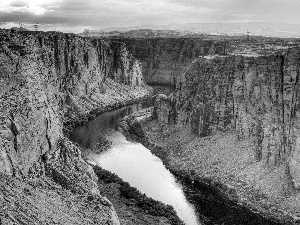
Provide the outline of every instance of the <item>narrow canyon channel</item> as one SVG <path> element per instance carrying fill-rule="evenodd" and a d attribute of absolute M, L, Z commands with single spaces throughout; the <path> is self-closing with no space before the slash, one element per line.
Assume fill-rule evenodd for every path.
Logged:
<path fill-rule="evenodd" d="M 81 146 L 85 148 L 93 148 L 99 141 L 99 137 L 104 137 L 112 143 L 109 149 L 99 154 L 91 153 L 86 156 L 87 161 L 93 164 L 96 164 L 109 171 L 116 174 L 131 185 L 149 197 L 169 205 L 173 206 L 179 217 L 188 225 L 197 225 L 201 224 L 198 218 L 193 205 L 188 202 L 184 194 L 182 186 L 178 183 L 176 179 L 164 166 L 161 160 L 157 157 L 151 154 L 150 150 L 139 143 L 128 141 L 122 133 L 117 130 L 117 126 L 119 122 L 123 117 L 132 113 L 145 107 L 145 104 L 140 103 L 114 111 L 103 113 L 94 120 L 75 130 L 70 139 L 75 141 Z"/>
<path fill-rule="evenodd" d="M 160 158 L 153 155 L 149 149 L 139 143 L 128 141 L 124 135 L 118 131 L 118 125 L 121 119 L 142 109 L 152 106 L 152 102 L 150 100 L 104 113 L 88 123 L 75 129 L 69 139 L 78 143 L 83 149 L 93 149 L 89 153 L 85 154 L 85 159 L 92 164 L 95 164 L 111 172 L 116 174 L 126 182 L 148 196 L 164 203 L 173 206 L 178 216 L 188 225 L 212 224 L 233 225 L 279 225 L 280 223 L 265 218 L 261 215 L 253 212 L 245 207 L 237 205 L 236 203 L 231 202 L 216 189 L 198 181 L 192 182 L 188 181 L 183 178 L 179 181 L 175 177 L 163 164 Z M 110 142 L 110 147 L 104 151 L 96 152 L 103 147 L 98 145 L 105 139 Z M 169 94 L 171 90 L 161 87 L 155 87 L 157 92 L 161 92 L 165 94 Z"/>

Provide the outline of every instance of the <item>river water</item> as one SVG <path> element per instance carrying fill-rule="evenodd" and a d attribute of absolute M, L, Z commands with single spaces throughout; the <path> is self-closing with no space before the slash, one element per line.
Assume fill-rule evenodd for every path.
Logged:
<path fill-rule="evenodd" d="M 173 206 L 179 217 L 188 225 L 196 225 L 201 224 L 198 219 L 193 205 L 187 201 L 181 185 L 177 182 L 175 177 L 165 168 L 161 160 L 157 157 L 151 154 L 150 150 L 139 143 L 127 141 L 124 135 L 116 129 L 119 122 L 123 117 L 143 108 L 143 104 L 137 104 L 132 106 L 104 113 L 99 116 L 94 120 L 75 130 L 70 138 L 83 147 L 88 148 L 94 148 L 98 143 L 100 138 L 104 137 L 111 142 L 111 147 L 106 151 L 99 154 L 92 153 L 85 157 L 91 163 L 96 164 L 109 171 L 116 174 L 132 186 L 137 188 L 141 192 L 154 199 Z"/>
<path fill-rule="evenodd" d="M 99 166 L 116 174 L 129 184 L 148 196 L 154 199 L 173 206 L 179 217 L 188 225 L 210 224 L 217 225 L 280 225 L 280 223 L 271 221 L 248 209 L 230 201 L 215 188 L 197 181 L 191 183 L 182 178 L 180 184 L 176 179 L 164 166 L 161 160 L 157 157 L 151 154 L 150 150 L 138 143 L 127 141 L 123 134 L 118 131 L 118 124 L 122 118 L 146 107 L 149 107 L 149 101 L 137 104 L 101 114 L 92 121 L 80 127 L 76 128 L 70 138 L 73 141 L 77 142 L 81 147 L 91 149 L 97 149 L 98 144 L 103 142 L 104 138 L 111 142 L 110 148 L 99 154 L 91 153 L 85 157 L 90 162 Z M 167 96 L 171 90 L 162 87 Z M 159 88 L 155 90 L 161 91 Z"/>

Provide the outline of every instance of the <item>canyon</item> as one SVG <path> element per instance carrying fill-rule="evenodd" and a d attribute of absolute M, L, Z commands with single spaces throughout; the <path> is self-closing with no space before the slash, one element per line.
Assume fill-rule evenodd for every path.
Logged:
<path fill-rule="evenodd" d="M 178 177 L 182 176 L 189 181 L 202 182 L 221 189 L 229 199 L 274 220 L 288 224 L 296 224 L 300 218 L 299 205 L 300 166 L 299 149 L 299 79 L 300 49 L 294 41 L 284 39 L 215 37 L 139 38 L 119 37 L 92 38 L 54 32 L 39 32 L 0 30 L 0 172 L 1 180 L 0 204 L 0 222 L 6 224 L 120 224 L 120 220 L 125 224 L 182 224 L 172 207 L 145 198 L 114 175 L 90 164 L 84 158 L 87 150 L 69 139 L 75 128 L 87 123 L 102 113 L 116 109 L 148 99 L 154 94 L 154 109 L 148 112 L 150 120 L 127 127 L 134 137 L 160 157 L 168 169 Z M 110 180 L 134 193 L 136 201 L 150 201 L 153 207 L 158 207 L 167 216 L 140 207 L 130 208 L 130 199 L 123 199 L 122 207 L 126 212 L 120 211 L 102 194 L 110 188 Z M 157 93 L 154 84 L 166 86 L 173 91 L 169 96 Z M 123 218 L 127 212 L 134 214 L 135 222 Z M 99 139 L 104 152 L 109 146 L 107 140 Z M 253 201 L 250 197 L 265 196 Z M 88 146 L 90 152 L 96 146 Z M 268 213 L 268 207 L 273 207 Z"/>

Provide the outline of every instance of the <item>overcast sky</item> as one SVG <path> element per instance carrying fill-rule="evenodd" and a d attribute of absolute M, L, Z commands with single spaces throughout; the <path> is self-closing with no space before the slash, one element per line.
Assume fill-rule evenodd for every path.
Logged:
<path fill-rule="evenodd" d="M 28 26 L 36 23 L 40 23 L 40 29 L 45 29 L 78 32 L 82 32 L 84 28 L 97 29 L 111 27 L 146 25 L 161 25 L 175 23 L 226 23 L 259 22 L 282 23 L 300 23 L 300 0 L 0 0 L 0 27 L 8 28 L 20 22 Z"/>

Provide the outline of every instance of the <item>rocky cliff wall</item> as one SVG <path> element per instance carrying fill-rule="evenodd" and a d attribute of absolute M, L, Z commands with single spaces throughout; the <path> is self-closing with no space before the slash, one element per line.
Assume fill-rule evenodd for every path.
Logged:
<path fill-rule="evenodd" d="M 93 170 L 81 157 L 80 151 L 66 136 L 65 131 L 75 122 L 92 114 L 95 115 L 108 109 L 121 106 L 145 97 L 149 94 L 149 89 L 144 84 L 141 69 L 141 63 L 129 53 L 124 43 L 84 38 L 71 34 L 32 32 L 14 32 L 1 29 L 0 39 L 0 172 L 5 178 L 0 184 L 1 189 L 0 198 L 1 205 L 6 207 L 0 210 L 0 220 L 8 224 L 28 224 L 34 222 L 48 223 L 51 212 L 55 215 L 56 219 L 66 221 L 65 224 L 87 224 L 87 216 L 91 224 L 97 224 L 101 221 L 108 224 L 119 224 L 114 208 L 108 200 L 100 196 L 97 184 L 98 179 Z M 46 200 L 42 205 L 51 211 L 45 213 L 38 207 L 29 211 L 26 216 L 18 209 L 13 208 L 12 202 L 18 202 L 21 198 L 24 203 L 22 208 L 35 203 L 30 196 L 40 196 L 44 193 L 53 194 L 51 198 Z M 81 211 L 82 215 L 76 214 L 76 209 L 62 206 L 57 208 L 52 204 L 60 202 L 67 205 L 70 198 L 76 207 L 92 207 Z M 5 180 L 22 184 L 8 187 Z M 27 191 L 26 185 L 35 187 L 35 191 Z M 38 179 L 36 184 L 32 184 L 28 179 Z M 74 213 L 77 217 L 76 221 L 70 222 Z M 40 213 L 39 218 L 35 218 L 35 213 Z M 66 210 L 63 215 L 58 209 Z M 16 192 L 15 196 L 11 196 L 11 192 Z M 50 183 L 44 187 L 43 182 Z M 17 179 L 25 179 L 21 183 Z M 60 185 L 58 189 L 56 184 Z"/>
<path fill-rule="evenodd" d="M 164 124 L 174 124 L 178 126 L 190 126 L 193 132 L 201 136 L 206 136 L 216 133 L 217 131 L 234 130 L 240 139 L 252 139 L 253 143 L 256 161 L 263 161 L 268 165 L 274 166 L 287 162 L 287 175 L 292 174 L 295 183 L 300 183 L 299 174 L 300 163 L 299 156 L 300 151 L 299 144 L 300 136 L 299 123 L 299 109 L 300 87 L 299 82 L 300 48 L 293 48 L 277 54 L 257 57 L 237 55 L 220 56 L 199 58 L 189 65 L 177 83 L 175 92 L 168 97 L 159 95 L 156 102 L 156 113 L 160 122 Z"/>
<path fill-rule="evenodd" d="M 12 33 L 7 31 L 0 34 L 0 76 L 1 127 L 0 138 L 1 158 L 0 171 L 10 175 L 17 174 L 27 175 L 33 165 L 40 160 L 43 155 L 51 154 L 56 148 L 58 142 L 63 136 L 63 124 L 68 120 L 76 119 L 77 115 L 87 114 L 95 108 L 104 108 L 110 105 L 126 103 L 126 101 L 145 96 L 148 93 L 144 86 L 140 62 L 133 57 L 127 50 L 124 44 L 117 42 L 111 42 L 94 39 L 85 39 L 71 34 L 31 33 Z"/>
<path fill-rule="evenodd" d="M 219 41 L 207 39 L 195 38 L 187 38 L 182 37 L 178 38 L 120 38 L 115 40 L 120 40 L 126 44 L 134 57 L 141 61 L 146 84 L 158 84 L 175 86 L 178 78 L 188 65 L 196 58 L 200 56 L 219 54 L 223 55 L 226 51 L 227 43 L 226 41 Z"/>

